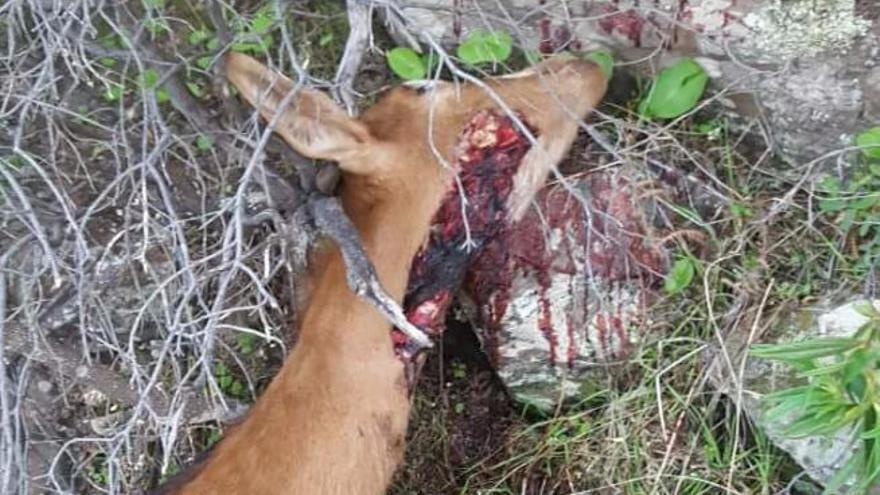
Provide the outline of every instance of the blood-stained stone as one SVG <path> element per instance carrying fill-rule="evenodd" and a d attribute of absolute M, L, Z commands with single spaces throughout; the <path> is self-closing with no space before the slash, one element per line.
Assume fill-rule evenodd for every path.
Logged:
<path fill-rule="evenodd" d="M 669 266 L 669 254 L 662 244 L 663 230 L 655 226 L 650 214 L 657 205 L 642 191 L 648 178 L 616 170 L 612 172 L 593 173 L 571 182 L 571 189 L 558 185 L 545 189 L 524 218 L 492 239 L 471 265 L 464 282 L 463 293 L 468 314 L 477 329 L 485 350 L 500 377 L 517 399 L 550 408 L 560 396 L 560 386 L 566 397 L 576 396 L 584 382 L 594 379 L 601 365 L 627 358 L 639 339 L 640 330 L 648 318 L 650 305 Z M 652 180 L 656 187 L 675 188 L 671 183 Z"/>
<path fill-rule="evenodd" d="M 719 202 L 699 180 L 658 164 L 649 168 L 625 166 L 590 173 L 588 161 L 575 160 L 574 167 L 565 167 L 574 175 L 541 191 L 531 209 L 514 226 L 507 222 L 506 202 L 513 188 L 513 177 L 531 145 L 509 117 L 493 111 L 476 111 L 460 134 L 456 147 L 457 187 L 452 187 L 433 219 L 428 241 L 414 258 L 403 307 L 409 321 L 436 338 L 444 331 L 447 311 L 457 297 L 469 311 L 485 350 L 501 379 L 518 398 L 549 408 L 558 397 L 561 386 L 567 396 L 576 396 L 584 380 L 591 380 L 602 365 L 628 358 L 645 324 L 658 287 L 669 267 L 669 254 L 663 242 L 676 227 L 668 220 L 674 216 L 662 204 L 685 204 L 711 218 Z M 419 350 L 396 329 L 391 336 L 399 357 L 410 363 Z M 468 199 L 467 208 L 462 207 L 462 195 Z"/>

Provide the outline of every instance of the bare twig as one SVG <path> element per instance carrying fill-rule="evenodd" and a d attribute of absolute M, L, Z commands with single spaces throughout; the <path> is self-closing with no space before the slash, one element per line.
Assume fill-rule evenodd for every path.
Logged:
<path fill-rule="evenodd" d="M 364 251 L 357 232 L 344 212 L 338 199 L 328 197 L 316 198 L 308 202 L 310 211 L 319 229 L 333 239 L 341 251 L 346 266 L 347 282 L 352 291 L 378 309 L 391 323 L 408 337 L 413 343 L 422 348 L 431 348 L 433 345 L 427 335 L 408 321 L 401 308 L 387 293 L 382 287 L 376 275 L 375 270 Z"/>
<path fill-rule="evenodd" d="M 356 110 L 355 98 L 353 83 L 365 53 L 370 44 L 372 35 L 371 21 L 372 15 L 372 3 L 361 0 L 348 0 L 347 9 L 350 31 L 336 75 L 333 93 L 336 99 L 345 106 L 350 115 L 354 115 Z"/>

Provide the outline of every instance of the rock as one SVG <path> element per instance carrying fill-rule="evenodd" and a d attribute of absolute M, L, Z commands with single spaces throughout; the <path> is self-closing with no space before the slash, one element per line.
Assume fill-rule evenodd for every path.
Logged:
<path fill-rule="evenodd" d="M 789 438 L 780 434 L 791 417 L 771 422 L 764 416 L 761 405 L 761 397 L 765 394 L 802 384 L 803 380 L 797 378 L 792 368 L 779 363 L 750 357 L 742 377 L 742 393 L 738 393 L 736 382 L 720 365 L 710 376 L 714 385 L 720 390 L 739 403 L 743 411 L 753 422 L 775 445 L 789 454 L 815 482 L 826 484 L 843 464 L 851 450 L 852 429 L 846 429 L 828 437 Z M 790 317 L 781 325 L 782 335 L 776 339 L 780 343 L 819 337 L 850 336 L 869 319 L 856 310 L 857 305 L 870 302 L 860 298 L 855 298 L 838 306 L 830 302 L 792 312 Z M 732 334 L 727 344 L 729 355 L 734 356 L 744 349 L 748 332 Z M 880 300 L 875 300 L 875 306 L 880 305 Z M 870 493 L 880 493 L 879 489 Z"/>
<path fill-rule="evenodd" d="M 777 150 L 792 162 L 808 161 L 851 143 L 854 134 L 875 124 L 880 115 L 880 5 L 874 0 L 657 0 L 650 2 L 635 0 L 608 0 L 561 2 L 545 2 L 541 0 L 502 0 L 484 3 L 474 0 L 439 0 L 429 7 L 404 3 L 400 10 L 408 31 L 425 41 L 429 37 L 450 46 L 475 29 L 497 28 L 511 32 L 525 49 L 546 52 L 562 49 L 587 50 L 601 47 L 610 49 L 620 61 L 634 62 L 636 70 L 649 74 L 680 56 L 694 56 L 706 69 L 716 90 L 727 88 L 726 98 L 742 121 L 760 118 L 769 125 Z M 398 28 L 398 42 L 407 41 Z"/>
<path fill-rule="evenodd" d="M 492 365 L 516 399 L 550 410 L 561 396 L 573 399 L 600 377 L 605 365 L 624 359 L 650 324 L 648 309 L 671 261 L 664 239 L 675 228 L 667 220 L 673 216 L 655 199 L 661 197 L 673 204 L 682 204 L 686 195 L 710 219 L 719 201 L 687 179 L 670 172 L 651 177 L 626 166 L 613 171 L 595 172 L 573 182 L 573 192 L 560 185 L 543 190 L 536 204 L 522 220 L 489 243 L 468 270 L 463 289 L 466 309 Z"/>

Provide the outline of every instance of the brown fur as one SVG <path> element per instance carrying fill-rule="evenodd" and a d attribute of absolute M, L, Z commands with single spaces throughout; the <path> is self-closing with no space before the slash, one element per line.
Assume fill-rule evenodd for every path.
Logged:
<path fill-rule="evenodd" d="M 227 435 L 176 493 L 188 494 L 383 494 L 403 454 L 409 407 L 402 363 L 393 353 L 388 322 L 372 307 L 351 293 L 345 282 L 343 262 L 335 248 L 330 248 L 316 265 L 314 288 L 303 315 L 299 340 L 278 374 L 242 423 Z M 398 303 L 402 302 L 412 258 L 426 238 L 431 219 L 452 182 L 450 172 L 435 157 L 428 142 L 430 104 L 434 102 L 433 142 L 445 161 L 453 163 L 455 139 L 469 117 L 482 108 L 496 107 L 489 96 L 477 86 L 442 83 L 422 92 L 405 86 L 391 90 L 359 119 L 350 119 L 326 95 L 303 88 L 282 111 L 275 129 L 293 148 L 311 157 L 337 161 L 344 174 L 341 197 L 384 286 Z M 576 118 L 582 118 L 605 94 L 605 81 L 596 65 L 575 59 L 553 59 L 520 75 L 485 82 L 513 109 L 521 112 L 540 133 L 539 146 L 524 159 L 510 211 L 522 211 L 552 167 L 569 148 L 576 134 Z M 228 78 L 269 122 L 294 84 L 247 56 L 232 53 L 228 59 Z"/>

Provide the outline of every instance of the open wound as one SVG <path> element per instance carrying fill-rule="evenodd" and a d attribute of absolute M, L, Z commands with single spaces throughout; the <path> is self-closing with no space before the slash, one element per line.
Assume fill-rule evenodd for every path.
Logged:
<path fill-rule="evenodd" d="M 413 262 L 403 307 L 409 321 L 430 335 L 439 336 L 443 330 L 446 311 L 462 281 L 470 263 L 479 254 L 486 242 L 503 229 L 507 220 L 507 200 L 513 188 L 513 178 L 531 145 L 526 136 L 520 132 L 511 118 L 495 110 L 482 110 L 474 115 L 461 132 L 455 150 L 458 181 L 454 181 L 431 223 L 428 242 L 417 254 Z M 399 330 L 393 328 L 392 337 L 397 355 L 406 360 L 411 360 L 417 350 Z M 467 199 L 466 210 L 462 208 L 462 195 Z M 529 127 L 532 134 L 536 135 L 535 130 Z"/>

